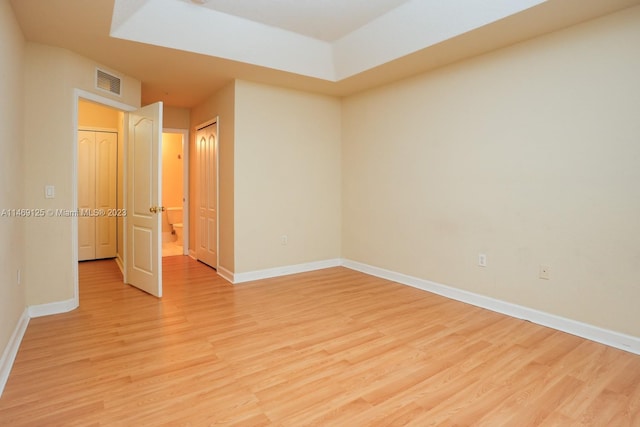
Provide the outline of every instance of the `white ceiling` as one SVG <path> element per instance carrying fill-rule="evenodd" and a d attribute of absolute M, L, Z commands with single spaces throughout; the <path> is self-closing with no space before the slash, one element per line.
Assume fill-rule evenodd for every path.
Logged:
<path fill-rule="evenodd" d="M 129 40 L 243 62 L 330 81 L 339 81 L 497 21 L 543 3 L 548 0 L 368 0 L 321 0 L 317 1 L 257 0 L 208 0 L 203 6 L 188 0 L 115 0 L 114 18 L 111 27 L 111 36 Z M 333 36 L 318 38 L 310 37 L 320 31 Z"/>
<path fill-rule="evenodd" d="M 210 9 L 290 31 L 324 41 L 332 42 L 350 33 L 371 21 L 385 14 L 410 0 L 199 0 L 205 1 L 204 6 Z M 192 0 L 183 0 L 189 2 Z"/>
<path fill-rule="evenodd" d="M 235 78 L 326 94 L 343 96 L 420 73 L 629 7 L 640 4 L 640 0 L 208 0 L 204 6 L 189 0 L 9 0 L 26 40 L 67 49 L 100 63 L 104 68 L 139 79 L 142 83 L 142 104 L 163 100 L 168 105 L 187 108 L 198 104 Z"/>

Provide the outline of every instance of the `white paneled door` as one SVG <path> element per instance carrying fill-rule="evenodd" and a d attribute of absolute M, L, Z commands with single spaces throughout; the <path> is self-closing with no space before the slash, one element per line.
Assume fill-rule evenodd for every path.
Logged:
<path fill-rule="evenodd" d="M 206 264 L 214 268 L 218 267 L 218 219 L 217 215 L 218 203 L 217 139 L 217 122 L 198 130 L 196 136 L 198 171 L 198 195 L 197 199 L 198 207 L 198 217 L 196 233 L 196 258 Z"/>
<path fill-rule="evenodd" d="M 79 212 L 85 212 L 95 207 L 95 132 L 85 131 L 78 131 L 78 204 Z M 95 259 L 95 218 L 84 215 L 78 215 L 78 257 L 79 261 L 90 260 Z"/>
<path fill-rule="evenodd" d="M 162 125 L 162 103 L 154 103 L 129 114 L 129 124 L 127 146 L 127 179 L 126 189 L 127 195 L 126 240 L 127 244 L 126 259 L 126 279 L 128 283 L 148 293 L 158 297 L 162 297 L 161 226 L 162 211 L 161 188 L 161 147 Z"/>
<path fill-rule="evenodd" d="M 104 258 L 112 258 L 116 256 L 116 218 L 113 214 L 116 210 L 117 133 L 82 130 L 78 132 L 78 257 L 80 261 Z"/>

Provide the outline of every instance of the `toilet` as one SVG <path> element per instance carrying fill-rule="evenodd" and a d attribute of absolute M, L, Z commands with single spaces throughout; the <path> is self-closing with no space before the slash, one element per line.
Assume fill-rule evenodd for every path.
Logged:
<path fill-rule="evenodd" d="M 183 211 L 182 207 L 169 207 L 166 209 L 168 221 L 172 228 L 172 232 L 176 235 L 178 244 L 182 244 L 183 238 Z"/>

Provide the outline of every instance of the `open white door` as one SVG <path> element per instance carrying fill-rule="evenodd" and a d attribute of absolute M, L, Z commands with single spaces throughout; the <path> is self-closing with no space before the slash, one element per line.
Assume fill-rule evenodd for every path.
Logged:
<path fill-rule="evenodd" d="M 161 226 L 162 211 L 161 202 L 161 147 L 162 125 L 162 103 L 154 103 L 129 114 L 127 170 L 127 191 L 126 262 L 127 282 L 136 287 L 157 297 L 162 297 Z"/>

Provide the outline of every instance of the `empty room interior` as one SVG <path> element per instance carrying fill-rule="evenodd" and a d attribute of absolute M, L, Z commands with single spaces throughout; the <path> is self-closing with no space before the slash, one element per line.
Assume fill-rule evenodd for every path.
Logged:
<path fill-rule="evenodd" d="M 0 0 L 0 371 L 0 425 L 356 425 L 553 425 L 640 426 L 640 0 L 376 0 L 270 1 L 247 0 Z"/>

